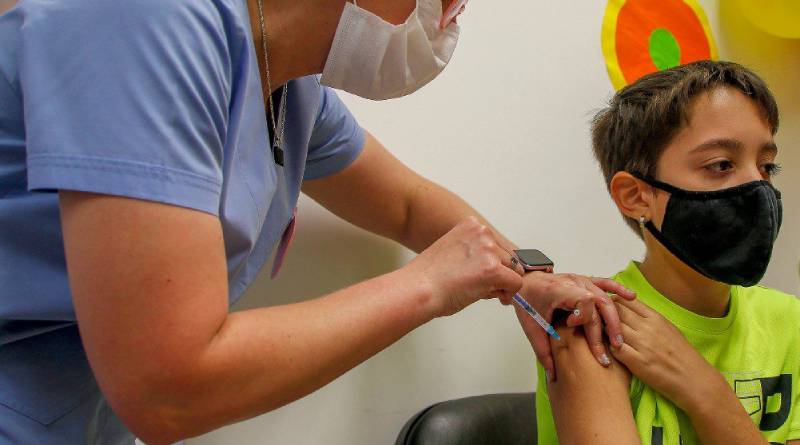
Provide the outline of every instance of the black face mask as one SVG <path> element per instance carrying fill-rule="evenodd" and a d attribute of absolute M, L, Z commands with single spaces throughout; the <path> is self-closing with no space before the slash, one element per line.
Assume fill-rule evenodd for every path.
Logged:
<path fill-rule="evenodd" d="M 650 178 L 639 178 L 647 183 L 671 194 L 669 199 L 660 232 L 651 221 L 645 225 L 655 238 L 674 255 L 690 267 L 710 279 L 732 285 L 751 286 L 757 284 L 765 274 L 782 221 L 781 194 L 767 181 L 756 181 L 725 189 L 710 192 L 688 191 Z"/>

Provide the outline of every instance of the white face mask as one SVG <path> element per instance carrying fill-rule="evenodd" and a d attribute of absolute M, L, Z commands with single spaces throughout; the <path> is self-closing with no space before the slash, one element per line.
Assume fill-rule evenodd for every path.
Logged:
<path fill-rule="evenodd" d="M 403 25 L 394 25 L 387 22 L 380 17 L 351 3 L 346 3 L 320 81 L 324 85 L 343 90 L 367 99 L 382 100 L 404 96 L 418 90 L 439 75 L 450 60 L 456 46 L 460 30 L 455 22 L 443 30 L 438 29 L 442 13 L 441 0 L 417 0 L 417 6 Z"/>

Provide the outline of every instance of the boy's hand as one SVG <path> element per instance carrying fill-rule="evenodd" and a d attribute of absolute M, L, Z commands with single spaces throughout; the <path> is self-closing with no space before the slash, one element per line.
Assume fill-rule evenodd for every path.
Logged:
<path fill-rule="evenodd" d="M 567 326 L 583 325 L 586 338 L 593 354 L 602 365 L 607 366 L 611 363 L 603 340 L 603 321 L 606 326 L 606 331 L 614 346 L 622 345 L 623 337 L 619 316 L 616 308 L 608 293 L 616 294 L 624 299 L 635 300 L 635 294 L 620 284 L 610 279 L 588 277 L 572 274 L 552 274 L 540 272 L 526 274 L 520 293 L 548 322 L 552 322 L 553 314 L 557 308 L 571 312 L 567 320 Z M 548 335 L 527 313 L 516 306 L 517 314 L 523 329 L 531 344 L 550 381 L 555 381 L 556 375 Z"/>
<path fill-rule="evenodd" d="M 622 347 L 612 347 L 612 354 L 643 382 L 665 396 L 685 412 L 691 412 L 695 401 L 710 389 L 720 388 L 720 384 L 729 387 L 719 372 L 698 353 L 675 326 L 660 314 L 639 301 L 627 301 L 620 299 L 614 299 L 622 322 L 622 329 L 625 341 Z M 699 383 L 701 387 L 691 387 Z"/>

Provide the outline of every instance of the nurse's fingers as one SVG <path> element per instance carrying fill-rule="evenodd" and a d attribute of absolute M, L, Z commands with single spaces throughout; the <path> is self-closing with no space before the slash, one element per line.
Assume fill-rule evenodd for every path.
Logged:
<path fill-rule="evenodd" d="M 622 330 L 620 313 L 618 311 L 618 306 L 614 304 L 613 300 L 607 296 L 596 297 L 594 301 L 605 325 L 605 330 L 610 340 L 611 345 L 617 348 L 621 347 L 624 342 L 624 336 Z"/>
<path fill-rule="evenodd" d="M 494 281 L 492 285 L 493 290 L 490 294 L 491 297 L 499 298 L 502 303 L 509 304 L 511 298 L 523 287 L 523 278 L 521 274 L 511 268 L 509 264 L 504 267 L 499 269 L 494 276 Z"/>
<path fill-rule="evenodd" d="M 590 323 L 595 315 L 595 306 L 593 300 L 589 299 L 582 300 L 578 300 L 574 308 L 566 320 L 567 327 L 573 327 Z"/>
<path fill-rule="evenodd" d="M 600 364 L 606 367 L 610 365 L 610 359 L 603 341 L 603 332 L 601 320 L 597 313 L 593 311 L 593 315 L 591 321 L 583 326 L 585 336 L 591 351 Z"/>
<path fill-rule="evenodd" d="M 636 297 L 636 293 L 628 289 L 621 284 L 613 280 L 606 278 L 601 278 L 593 277 L 590 278 L 594 285 L 606 292 L 618 295 L 627 300 L 634 300 Z"/>
<path fill-rule="evenodd" d="M 542 366 L 545 372 L 547 382 L 554 382 L 556 379 L 555 365 L 553 359 L 549 336 L 530 316 L 530 315 L 515 304 L 515 311 L 524 332 L 534 350 L 537 359 Z"/>
<path fill-rule="evenodd" d="M 521 276 L 525 276 L 525 271 L 516 254 L 505 249 L 495 240 L 496 244 L 497 242 L 495 251 L 501 259 L 501 263 Z"/>

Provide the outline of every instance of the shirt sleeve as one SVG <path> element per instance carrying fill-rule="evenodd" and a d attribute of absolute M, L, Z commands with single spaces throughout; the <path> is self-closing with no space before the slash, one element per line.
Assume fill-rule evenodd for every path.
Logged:
<path fill-rule="evenodd" d="M 95 0 L 89 1 L 47 2 L 26 17 L 22 32 L 20 70 L 21 88 L 25 110 L 28 187 L 32 191 L 75 190 L 162 202 L 217 214 L 221 189 L 223 145 L 226 137 L 231 76 L 231 65 L 224 18 L 212 2 L 189 0 Z"/>
<path fill-rule="evenodd" d="M 788 441 L 795 440 L 800 440 L 800 348 L 795 347 L 794 358 L 796 365 L 796 369 L 795 373 L 792 377 L 793 389 L 792 400 L 792 404 L 790 408 L 789 431 L 787 438 Z M 800 304 L 794 304 L 795 312 L 794 323 L 797 324 L 796 320 L 800 319 Z M 800 328 L 797 328 L 798 334 L 798 339 L 800 339 Z"/>
<path fill-rule="evenodd" d="M 559 442 L 549 399 L 545 377 L 545 373 L 543 367 L 537 361 L 537 381 L 536 404 L 537 431 L 538 439 L 537 443 L 541 444 L 558 445 Z"/>
<path fill-rule="evenodd" d="M 333 90 L 327 87 L 321 87 L 321 99 L 319 109 L 310 141 L 304 176 L 304 180 L 316 179 L 336 173 L 348 166 L 357 158 L 363 149 L 365 138 L 364 131 L 338 96 Z"/>

